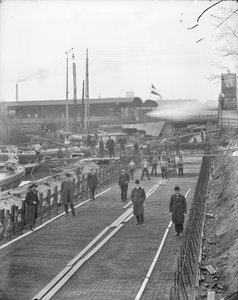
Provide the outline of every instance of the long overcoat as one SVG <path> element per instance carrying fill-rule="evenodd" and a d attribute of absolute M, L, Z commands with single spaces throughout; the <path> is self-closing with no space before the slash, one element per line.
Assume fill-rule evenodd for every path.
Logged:
<path fill-rule="evenodd" d="M 74 190 L 74 185 L 72 181 L 66 181 L 66 180 L 61 183 L 61 200 L 65 206 L 66 205 L 69 203 L 71 205 L 73 204 Z"/>
<path fill-rule="evenodd" d="M 38 198 L 37 192 L 33 192 L 31 189 L 30 191 L 28 191 L 26 195 L 25 202 L 27 203 L 26 212 L 26 220 L 29 221 L 35 221 L 36 218 L 37 220 L 37 215 L 39 199 Z M 34 201 L 38 204 L 33 204 L 33 202 Z"/>
<path fill-rule="evenodd" d="M 178 195 L 178 196 L 175 194 L 171 196 L 169 208 L 169 212 L 172 213 L 172 222 L 176 224 L 183 224 L 184 222 L 184 214 L 188 213 L 187 212 L 187 206 L 185 198 L 183 195 L 179 194 Z"/>
<path fill-rule="evenodd" d="M 94 188 L 95 189 L 97 188 L 98 184 L 98 179 L 96 174 L 95 173 L 91 174 L 93 173 L 89 173 L 87 177 L 87 184 L 90 189 Z"/>
<path fill-rule="evenodd" d="M 131 200 L 133 203 L 133 211 L 134 215 L 139 215 L 144 214 L 144 202 L 146 198 L 145 190 L 143 188 L 139 187 L 138 189 L 136 188 L 133 189 L 131 195 Z"/>

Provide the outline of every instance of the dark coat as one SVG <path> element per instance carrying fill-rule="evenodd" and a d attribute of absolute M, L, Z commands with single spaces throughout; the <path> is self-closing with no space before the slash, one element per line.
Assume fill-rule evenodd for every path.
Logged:
<path fill-rule="evenodd" d="M 187 212 L 187 206 L 185 198 L 183 195 L 179 194 L 177 199 L 177 197 L 175 193 L 174 195 L 171 196 L 171 198 L 169 208 L 169 212 L 171 213 L 172 211 L 172 222 L 176 224 L 183 224 L 184 222 L 184 214 L 188 213 Z"/>
<path fill-rule="evenodd" d="M 87 177 L 87 184 L 89 188 L 96 188 L 98 185 L 98 179 L 96 174 L 95 173 L 91 174 L 93 173 L 89 173 Z"/>
<path fill-rule="evenodd" d="M 33 192 L 31 189 L 30 191 L 28 191 L 26 195 L 25 202 L 27 203 L 26 212 L 26 220 L 29 221 L 35 221 L 36 218 L 37 220 L 37 213 L 39 200 L 38 197 L 37 192 Z M 33 204 L 33 201 L 37 202 L 37 204 Z"/>
<path fill-rule="evenodd" d="M 118 141 L 119 144 L 125 146 L 123 145 L 127 144 L 127 142 L 125 138 L 120 138 Z"/>
<path fill-rule="evenodd" d="M 110 139 L 107 140 L 107 148 L 109 149 L 113 149 L 115 146 L 114 140 L 110 138 Z"/>
<path fill-rule="evenodd" d="M 130 176 L 126 173 L 121 173 L 119 177 L 118 185 L 119 184 L 121 186 L 128 186 L 128 184 L 130 180 Z"/>
<path fill-rule="evenodd" d="M 139 187 L 139 189 L 135 188 L 132 191 L 131 196 L 131 200 L 133 203 L 133 211 L 134 215 L 139 215 L 144 214 L 144 202 L 146 198 L 145 190 L 143 188 Z"/>
<path fill-rule="evenodd" d="M 99 148 L 103 150 L 104 148 L 104 144 L 103 140 L 99 140 Z"/>
<path fill-rule="evenodd" d="M 66 205 L 67 205 L 69 202 L 71 206 L 73 204 L 74 190 L 74 185 L 72 181 L 66 181 L 66 180 L 61 183 L 61 200 L 65 206 Z"/>

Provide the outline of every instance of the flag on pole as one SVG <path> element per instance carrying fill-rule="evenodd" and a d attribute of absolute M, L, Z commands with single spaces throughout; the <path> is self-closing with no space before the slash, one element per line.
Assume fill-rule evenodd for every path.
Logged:
<path fill-rule="evenodd" d="M 161 100 L 162 98 L 162 96 L 161 95 L 154 86 L 155 85 L 151 85 L 151 94 L 152 94 L 156 95 L 160 97 Z"/>

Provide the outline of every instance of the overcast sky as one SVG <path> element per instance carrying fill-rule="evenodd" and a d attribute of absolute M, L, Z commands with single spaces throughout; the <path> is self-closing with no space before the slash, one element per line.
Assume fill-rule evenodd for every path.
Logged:
<path fill-rule="evenodd" d="M 0 101 L 16 101 L 16 85 L 18 81 L 19 101 L 32 100 L 65 99 L 66 89 L 66 51 L 74 47 L 75 61 L 77 65 L 77 96 L 81 100 L 82 88 L 82 83 L 85 78 L 86 50 L 88 47 L 89 61 L 89 98 L 120 97 L 125 97 L 127 91 L 132 91 L 144 101 L 150 97 L 150 89 L 152 83 L 164 99 L 197 99 L 202 102 L 208 100 L 217 100 L 221 85 L 209 81 L 204 77 L 209 77 L 209 73 L 218 73 L 222 72 L 211 64 L 215 62 L 220 62 L 220 58 L 214 54 L 218 44 L 212 41 L 213 26 L 211 16 L 213 9 L 207 11 L 199 20 L 198 26 L 190 30 L 186 29 L 197 24 L 197 19 L 204 10 L 215 2 L 212 1 L 102 1 L 63 1 L 24 1 L 3 1 L 0 6 Z M 69 99 L 73 98 L 72 73 L 72 57 L 70 53 L 69 58 Z M 236 5 L 236 2 L 225 2 L 218 5 Z M 230 72 L 235 71 L 230 64 Z M 195 43 L 204 37 L 200 43 Z M 156 100 L 152 95 L 151 99 Z"/>

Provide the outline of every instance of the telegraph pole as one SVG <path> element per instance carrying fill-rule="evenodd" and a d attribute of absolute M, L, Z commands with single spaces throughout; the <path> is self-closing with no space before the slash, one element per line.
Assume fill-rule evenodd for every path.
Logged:
<path fill-rule="evenodd" d="M 71 49 L 66 52 L 65 51 L 66 57 L 66 130 L 68 133 L 69 129 L 69 116 L 68 101 L 68 92 L 69 94 L 68 87 L 68 55 L 72 50 L 73 52 L 73 48 L 71 48 Z M 74 58 L 74 54 L 73 53 L 72 58 Z"/>
<path fill-rule="evenodd" d="M 89 129 L 90 125 L 89 116 L 89 83 L 88 66 L 88 49 L 86 49 L 86 70 L 85 87 L 85 129 Z"/>

